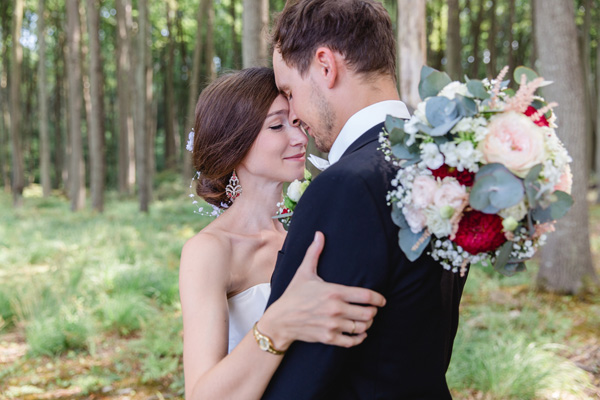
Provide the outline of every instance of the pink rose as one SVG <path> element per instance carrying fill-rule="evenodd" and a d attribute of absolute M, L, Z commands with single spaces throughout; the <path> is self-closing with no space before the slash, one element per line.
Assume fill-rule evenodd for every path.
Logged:
<path fill-rule="evenodd" d="M 456 210 L 463 204 L 464 200 L 468 198 L 466 188 L 453 178 L 447 178 L 443 180 L 441 187 L 438 188 L 434 195 L 434 203 L 437 208 L 440 208 L 444 206 L 449 206 Z"/>
<path fill-rule="evenodd" d="M 408 205 L 403 207 L 402 211 L 410 228 L 412 232 L 416 234 L 421 232 L 425 228 L 426 224 L 426 217 L 424 213 L 419 209 L 412 205 Z"/>
<path fill-rule="evenodd" d="M 565 170 L 557 183 L 554 188 L 555 191 L 558 190 L 571 194 L 572 186 L 572 180 L 573 178 L 570 166 L 571 165 L 567 164 Z"/>
<path fill-rule="evenodd" d="M 545 156 L 544 147 L 544 132 L 528 116 L 514 112 L 507 112 L 492 117 L 488 126 L 489 132 L 485 139 L 480 143 L 480 148 L 487 163 L 501 163 L 518 177 L 524 178 L 533 166 L 542 162 Z"/>
<path fill-rule="evenodd" d="M 430 205 L 433 201 L 433 197 L 438 187 L 436 180 L 432 176 L 426 175 L 420 175 L 415 178 L 413 182 L 412 195 L 413 202 L 414 206 L 421 209 L 425 208 Z"/>

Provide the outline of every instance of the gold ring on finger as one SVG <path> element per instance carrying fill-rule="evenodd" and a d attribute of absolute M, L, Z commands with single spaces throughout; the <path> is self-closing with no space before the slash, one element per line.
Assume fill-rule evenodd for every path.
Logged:
<path fill-rule="evenodd" d="M 351 335 L 355 334 L 356 328 L 356 321 L 354 320 L 352 320 L 353 324 L 353 327 L 351 332 L 350 333 Z"/>

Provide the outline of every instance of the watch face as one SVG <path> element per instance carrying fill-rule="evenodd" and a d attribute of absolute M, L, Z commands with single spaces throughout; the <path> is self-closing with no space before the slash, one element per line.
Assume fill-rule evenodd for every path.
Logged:
<path fill-rule="evenodd" d="M 258 342 L 259 346 L 261 350 L 266 351 L 269 349 L 269 344 L 268 340 L 264 338 L 260 338 Z"/>

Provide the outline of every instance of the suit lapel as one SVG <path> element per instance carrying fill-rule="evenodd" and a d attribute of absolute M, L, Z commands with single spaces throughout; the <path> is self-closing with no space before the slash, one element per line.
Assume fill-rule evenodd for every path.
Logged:
<path fill-rule="evenodd" d="M 368 144 L 379 139 L 379 133 L 383 131 L 384 123 L 380 123 L 367 131 L 354 141 L 343 154 L 340 158 L 341 159 L 350 154 L 358 150 Z"/>

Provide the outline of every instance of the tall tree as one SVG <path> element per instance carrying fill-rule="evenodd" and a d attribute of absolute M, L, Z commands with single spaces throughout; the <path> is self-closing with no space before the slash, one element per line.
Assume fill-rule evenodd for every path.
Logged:
<path fill-rule="evenodd" d="M 446 57 L 446 69 L 449 75 L 454 79 L 460 79 L 462 74 L 461 59 L 461 48 L 462 50 L 460 31 L 460 15 L 459 0 L 448 0 L 447 3 L 448 7 L 447 20 L 447 37 L 445 57 Z"/>
<path fill-rule="evenodd" d="M 67 148 L 64 143 L 69 141 L 63 139 L 65 129 L 64 118 L 64 91 L 68 85 L 65 82 L 66 56 L 65 52 L 66 40 L 64 31 L 60 30 L 56 30 L 56 46 L 54 56 L 54 66 L 55 88 L 53 91 L 54 97 L 52 117 L 54 128 L 54 186 L 57 188 L 69 187 L 65 184 L 68 171 L 66 159 Z M 59 13 L 55 13 L 55 17 L 53 21 L 55 27 L 64 26 L 63 16 Z"/>
<path fill-rule="evenodd" d="M 187 108 L 187 119 L 186 123 L 189 130 L 193 129 L 195 118 L 195 107 L 200 91 L 200 78 L 201 62 L 203 50 L 202 32 L 201 27 L 203 26 L 210 0 L 202 0 L 197 12 L 196 19 L 196 36 L 194 42 L 195 43 L 193 55 L 192 68 Z M 192 172 L 191 153 L 185 150 L 183 158 L 183 179 L 186 181 L 192 178 Z"/>
<path fill-rule="evenodd" d="M 508 36 L 508 59 L 507 63 L 509 67 L 510 71 L 514 71 L 515 67 L 516 67 L 515 62 L 515 53 L 513 48 L 514 34 L 515 9 L 515 0 L 508 0 L 509 11 L 508 14 L 509 15 L 508 20 L 508 30 L 507 28 Z"/>
<path fill-rule="evenodd" d="M 236 28 L 237 15 L 236 10 L 236 0 L 230 0 L 229 8 L 229 12 L 231 19 L 231 26 L 230 24 L 231 33 L 232 53 L 233 51 L 232 63 L 233 69 L 241 69 L 240 54 L 240 48 L 238 36 Z"/>
<path fill-rule="evenodd" d="M 148 175 L 148 144 L 147 119 L 147 106 L 146 102 L 147 90 L 146 75 L 147 71 L 146 64 L 146 57 L 148 50 L 147 31 L 148 11 L 147 0 L 139 0 L 138 5 L 138 27 L 136 49 L 136 67 L 135 74 L 136 92 L 139 97 L 135 102 L 135 142 L 136 174 L 140 211 L 148 213 L 150 198 Z"/>
<path fill-rule="evenodd" d="M 117 78 L 118 82 L 117 91 L 118 113 L 118 189 L 120 194 L 128 194 L 135 183 L 135 161 L 134 138 L 134 129 L 132 109 L 132 101 L 131 84 L 133 76 L 131 69 L 131 35 L 133 23 L 132 18 L 132 9 L 131 0 L 116 0 L 117 34 Z"/>
<path fill-rule="evenodd" d="M 175 114 L 174 72 L 175 66 L 175 33 L 173 27 L 173 21 L 175 17 L 177 3 L 171 0 L 165 0 L 167 29 L 168 33 L 168 39 L 166 47 L 166 64 L 164 85 L 165 105 L 165 162 L 166 168 L 174 170 L 176 166 Z"/>
<path fill-rule="evenodd" d="M 422 66 L 426 64 L 426 0 L 398 0 L 397 5 L 399 61 L 399 83 L 401 99 L 412 108 L 414 109 L 421 100 L 418 91 L 418 86 L 420 79 L 420 73 Z"/>
<path fill-rule="evenodd" d="M 495 77 L 497 73 L 497 47 L 496 43 L 497 29 L 497 18 L 496 14 L 497 4 L 498 0 L 490 0 L 489 17 L 490 22 L 490 26 L 488 34 L 488 41 L 487 46 L 489 53 L 489 61 L 487 65 L 487 75 L 490 77 Z"/>
<path fill-rule="evenodd" d="M 204 48 L 205 52 L 205 56 L 204 57 L 206 69 L 206 74 L 208 82 L 210 82 L 216 78 L 216 72 L 214 60 L 215 49 L 214 42 L 214 35 L 215 17 L 214 2 L 210 2 L 207 10 L 206 33 L 206 43 Z"/>
<path fill-rule="evenodd" d="M 8 97 L 8 73 L 10 66 L 9 62 L 8 41 L 10 26 L 10 11 L 8 6 L 8 2 L 0 3 L 0 25 L 2 32 L 2 37 L 1 46 L 2 48 L 0 66 L 0 171 L 5 191 L 10 191 L 11 182 L 8 175 L 9 167 L 8 168 L 7 144 L 9 139 L 10 123 L 10 115 Z"/>
<path fill-rule="evenodd" d="M 38 5 L 38 41 L 39 45 L 38 49 L 39 53 L 38 72 L 38 99 L 39 105 L 40 139 L 41 144 L 40 153 L 40 171 L 43 194 L 44 197 L 48 197 L 51 192 L 50 169 L 50 155 L 49 132 L 47 87 L 46 66 L 46 48 L 45 23 L 46 19 L 45 12 L 45 0 L 39 0 Z"/>
<path fill-rule="evenodd" d="M 25 184 L 24 171 L 23 151 L 20 139 L 22 134 L 21 129 L 21 97 L 20 93 L 21 79 L 21 71 L 23 55 L 23 50 L 20 42 L 24 8 L 24 0 L 16 0 L 14 3 L 13 17 L 11 71 L 10 93 L 11 139 L 12 161 L 12 180 L 13 202 L 15 207 L 20 207 L 23 201 L 22 196 Z"/>
<path fill-rule="evenodd" d="M 103 100 L 104 98 L 103 87 L 104 78 L 103 77 L 99 31 L 100 5 L 98 0 L 86 0 L 86 5 L 88 28 L 90 62 L 89 67 L 91 106 L 91 112 L 88 129 L 90 169 L 90 185 L 92 208 L 102 213 L 104 207 L 105 167 L 104 147 L 105 141 L 104 122 L 104 111 Z"/>
<path fill-rule="evenodd" d="M 254 66 L 264 66 L 268 65 L 269 57 L 267 53 L 267 44 L 266 31 L 268 23 L 269 4 L 268 0 L 243 0 L 243 30 L 242 41 L 243 67 L 246 68 Z"/>
<path fill-rule="evenodd" d="M 471 75 L 474 79 L 480 77 L 479 73 L 479 68 L 481 59 L 479 49 L 480 51 L 480 46 L 481 26 L 483 22 L 485 14 L 484 0 L 477 0 L 478 7 L 478 11 L 476 15 L 472 12 L 471 25 L 471 37 L 473 41 L 473 45 L 472 54 L 474 58 L 471 67 Z"/>
<path fill-rule="evenodd" d="M 542 259 L 537 279 L 537 283 L 540 288 L 561 293 L 572 294 L 580 292 L 584 288 L 587 277 L 597 280 L 592 262 L 589 238 L 587 197 L 588 179 L 588 153 L 586 149 L 585 103 L 585 84 L 583 79 L 578 46 L 573 45 L 577 40 L 573 0 L 535 0 L 535 37 L 539 51 L 541 72 L 545 79 L 555 82 L 543 90 L 548 100 L 560 101 L 560 116 L 558 132 L 573 159 L 573 196 L 576 201 L 569 214 L 557 223 L 557 231 L 549 236 L 548 243 L 542 250 Z"/>
<path fill-rule="evenodd" d="M 69 127 L 69 135 L 71 152 L 70 157 L 69 179 L 71 204 L 71 210 L 76 211 L 82 209 L 85 204 L 85 167 L 83 157 L 83 145 L 81 117 L 82 89 L 81 54 L 80 50 L 81 40 L 81 33 L 79 7 L 79 0 L 66 0 L 67 16 L 67 42 L 68 54 L 67 73 L 69 89 L 68 99 Z"/>

